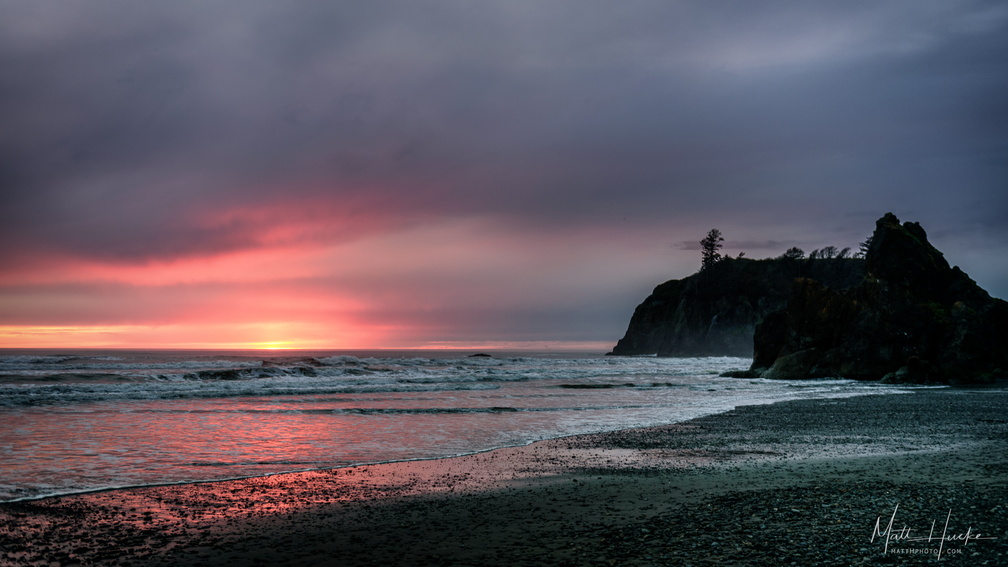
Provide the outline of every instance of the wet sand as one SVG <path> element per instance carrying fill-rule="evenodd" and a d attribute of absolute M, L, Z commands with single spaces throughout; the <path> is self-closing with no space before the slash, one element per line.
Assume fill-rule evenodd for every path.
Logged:
<path fill-rule="evenodd" d="M 939 562 L 955 565 L 1008 565 L 1008 392 L 1003 389 L 928 389 L 909 394 L 791 402 L 747 407 L 674 425 L 567 438 L 452 459 L 376 465 L 224 482 L 130 489 L 0 505 L 0 565 L 508 565 L 918 565 Z"/>

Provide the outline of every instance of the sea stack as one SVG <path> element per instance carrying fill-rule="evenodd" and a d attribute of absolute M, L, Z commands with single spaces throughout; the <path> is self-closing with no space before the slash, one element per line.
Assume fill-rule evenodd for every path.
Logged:
<path fill-rule="evenodd" d="M 1005 377 L 1008 366 L 1008 302 L 992 297 L 957 267 L 951 267 L 942 254 L 930 244 L 923 228 L 916 222 L 902 223 L 890 212 L 878 220 L 866 257 L 865 278 L 858 286 L 840 290 L 830 288 L 815 280 L 804 278 L 795 280 L 786 309 L 768 315 L 755 329 L 753 363 L 747 375 L 771 378 L 796 379 L 830 377 L 924 383 L 982 383 Z"/>
<path fill-rule="evenodd" d="M 770 259 L 726 258 L 699 272 L 680 280 L 670 280 L 660 285 L 635 309 L 625 334 L 609 354 L 615 355 L 700 356 L 727 356 L 750 357 L 753 353 L 753 338 L 756 327 L 767 316 L 788 306 L 792 284 L 798 277 L 812 278 L 834 289 L 843 289 L 860 283 L 864 277 L 865 263 L 863 259 L 846 257 L 816 258 L 781 257 Z"/>

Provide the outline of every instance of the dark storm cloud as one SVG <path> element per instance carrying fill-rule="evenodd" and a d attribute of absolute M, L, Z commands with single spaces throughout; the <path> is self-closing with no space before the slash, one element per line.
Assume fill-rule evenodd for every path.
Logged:
<path fill-rule="evenodd" d="M 4 246 L 115 258 L 151 258 L 205 254 L 259 245 L 247 224 L 206 221 L 206 211 L 284 203 L 344 203 L 359 216 L 383 216 L 385 228 L 418 216 L 495 215 L 519 226 L 591 226 L 628 218 L 641 225 L 764 225 L 766 240 L 797 241 L 801 230 L 847 233 L 850 246 L 888 209 L 950 233 L 985 216 L 985 233 L 1003 249 L 1008 208 L 1008 78 L 1002 68 L 1008 49 L 1008 13 L 999 2 L 812 3 L 543 2 L 294 2 L 51 3 L 32 0 L 0 6 L 0 147 Z M 836 212 L 866 211 L 851 228 Z"/>

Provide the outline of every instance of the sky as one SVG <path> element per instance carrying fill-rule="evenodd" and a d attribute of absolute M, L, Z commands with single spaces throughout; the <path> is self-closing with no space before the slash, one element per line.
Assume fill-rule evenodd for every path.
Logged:
<path fill-rule="evenodd" d="M 622 336 L 634 308 L 661 281 L 689 276 L 700 267 L 699 241 L 712 227 L 722 230 L 726 254 L 757 258 L 778 256 L 788 248 L 858 247 L 886 211 L 922 224 L 934 245 L 994 296 L 1008 298 L 1008 6 L 1001 1 L 683 2 L 660 0 L 369 1 L 365 2 L 231 0 L 174 2 L 3 0 L 0 17 L 0 347 L 267 348 L 393 348 L 482 347 L 607 349 Z"/>

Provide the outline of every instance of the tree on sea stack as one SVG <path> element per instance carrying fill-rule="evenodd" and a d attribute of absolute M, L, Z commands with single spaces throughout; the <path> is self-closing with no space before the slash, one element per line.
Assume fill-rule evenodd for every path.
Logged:
<path fill-rule="evenodd" d="M 801 260 L 805 258 L 805 252 L 801 248 L 795 247 L 791 247 L 780 257 L 788 260 Z"/>
<path fill-rule="evenodd" d="M 702 265 L 701 270 L 705 270 L 711 267 L 721 259 L 721 255 L 719 251 L 723 246 L 724 239 L 721 232 L 715 228 L 710 230 L 705 238 L 700 241 L 702 256 Z"/>

